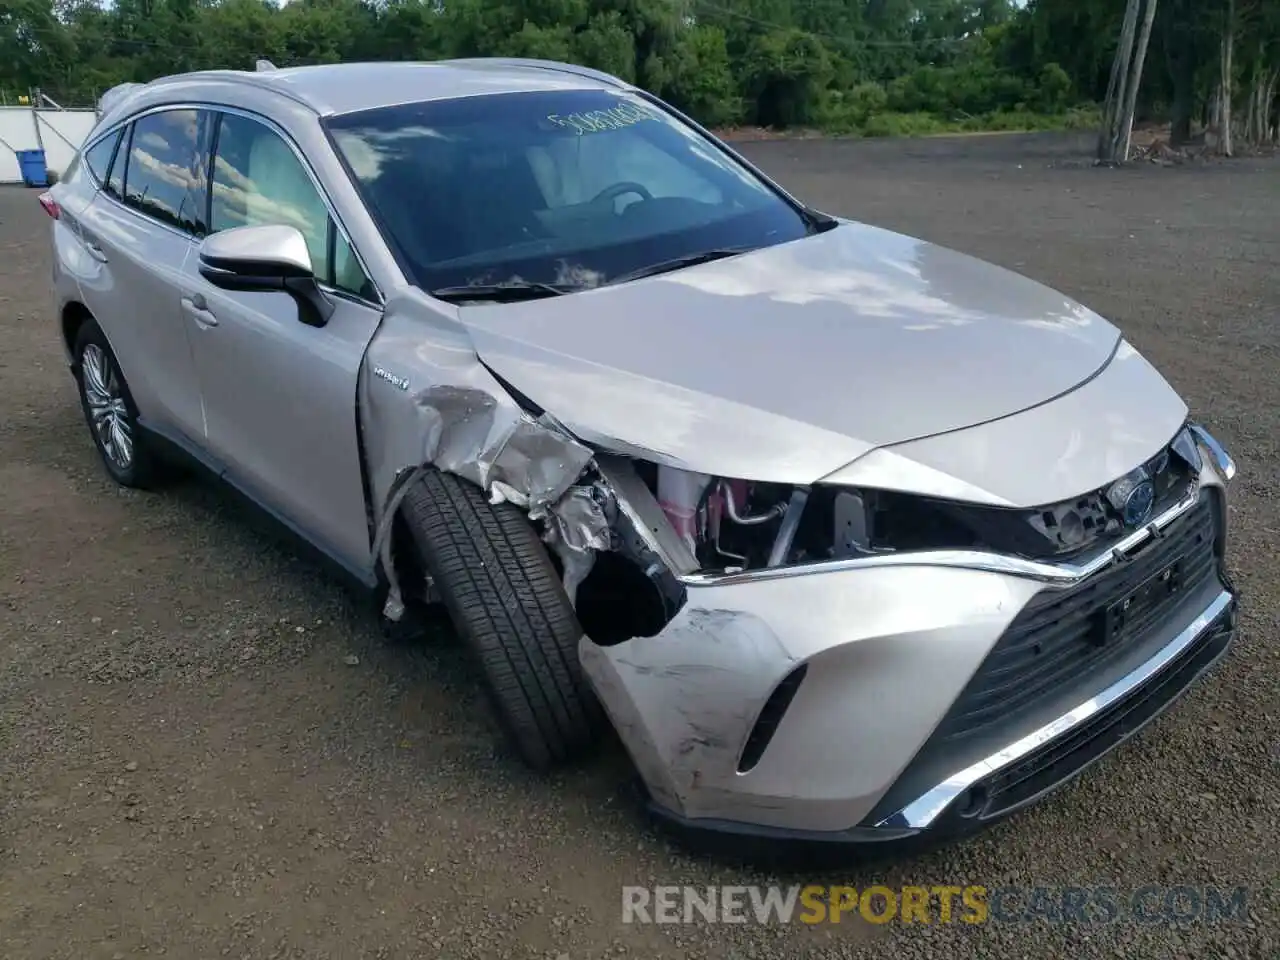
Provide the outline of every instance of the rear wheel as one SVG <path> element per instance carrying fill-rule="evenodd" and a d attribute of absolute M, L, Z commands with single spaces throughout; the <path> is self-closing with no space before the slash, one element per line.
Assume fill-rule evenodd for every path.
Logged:
<path fill-rule="evenodd" d="M 477 659 L 503 727 L 522 759 L 537 771 L 581 757 L 590 750 L 602 726 L 603 715 L 581 669 L 577 648 L 583 631 L 542 542 L 525 515 L 509 503 L 492 505 L 478 488 L 452 475 L 430 470 L 406 493 L 403 510 L 414 542 L 459 634 Z"/>
<path fill-rule="evenodd" d="M 95 321 L 87 319 L 79 329 L 74 346 L 75 367 L 82 408 L 98 451 L 108 472 L 115 481 L 126 487 L 145 488 L 152 486 L 157 477 L 156 461 L 139 429 L 136 408 L 122 372 L 104 334 Z"/>

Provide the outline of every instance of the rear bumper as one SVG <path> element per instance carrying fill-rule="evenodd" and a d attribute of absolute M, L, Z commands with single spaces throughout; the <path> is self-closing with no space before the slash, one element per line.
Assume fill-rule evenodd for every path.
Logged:
<path fill-rule="evenodd" d="M 953 839 L 976 831 L 1040 799 L 1066 783 L 1151 722 L 1178 699 L 1227 652 L 1236 630 L 1237 600 L 1230 587 L 1220 583 L 1210 602 L 1158 652 L 1096 694 L 1078 703 L 1074 708 L 947 778 L 888 816 L 871 815 L 852 828 L 830 831 L 779 828 L 723 820 L 687 818 L 651 801 L 650 810 L 662 824 L 689 839 L 727 841 L 734 852 L 743 853 L 743 841 L 806 847 L 866 845 L 899 850 Z"/>

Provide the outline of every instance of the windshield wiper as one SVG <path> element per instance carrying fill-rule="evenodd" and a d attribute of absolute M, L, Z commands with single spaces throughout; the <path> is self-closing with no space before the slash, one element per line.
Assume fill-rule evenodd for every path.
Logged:
<path fill-rule="evenodd" d="M 539 282 L 517 281 L 507 281 L 498 283 L 447 286 L 431 290 L 428 293 L 435 298 L 451 302 L 474 300 L 482 300 L 502 302 L 513 302 L 540 299 L 574 292 L 580 288 Z"/>
<path fill-rule="evenodd" d="M 610 278 L 606 283 L 610 285 L 636 280 L 676 270 L 682 268 L 710 262 L 749 252 L 758 248 L 746 246 L 715 248 L 659 262 Z"/>

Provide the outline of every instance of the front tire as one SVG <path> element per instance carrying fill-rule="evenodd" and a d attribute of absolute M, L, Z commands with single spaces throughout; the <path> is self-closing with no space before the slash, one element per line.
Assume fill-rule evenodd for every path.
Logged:
<path fill-rule="evenodd" d="M 154 485 L 157 478 L 156 462 L 139 427 L 137 409 L 117 360 L 104 334 L 95 321 L 87 319 L 79 329 L 74 346 L 75 370 L 82 408 L 96 447 L 107 471 L 116 482 L 126 487 L 146 489 Z"/>
<path fill-rule="evenodd" d="M 577 644 L 584 634 L 543 543 L 524 514 L 510 503 L 490 504 L 480 489 L 452 475 L 430 470 L 406 494 L 403 508 L 410 533 L 457 630 L 478 661 L 503 728 L 525 764 L 539 771 L 582 757 L 591 749 L 603 723 L 603 714 L 580 666 Z"/>

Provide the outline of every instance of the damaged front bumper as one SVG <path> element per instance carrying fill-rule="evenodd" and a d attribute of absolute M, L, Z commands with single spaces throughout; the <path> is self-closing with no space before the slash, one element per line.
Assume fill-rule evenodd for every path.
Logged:
<path fill-rule="evenodd" d="M 589 447 L 557 419 L 507 388 L 475 355 L 472 331 L 442 315 L 426 328 L 408 315 L 421 306 L 412 290 L 392 299 L 362 376 L 360 409 L 376 531 L 374 550 L 388 579 L 387 617 L 403 613 L 391 543 L 399 499 L 421 470 L 443 469 L 526 511 L 559 562 L 565 590 L 584 627 L 580 663 L 644 781 L 655 812 L 672 824 L 693 830 L 830 843 L 897 841 L 971 829 L 1017 810 L 1077 773 L 1169 705 L 1226 649 L 1235 628 L 1235 596 L 1224 571 L 1226 486 L 1236 466 L 1204 430 L 1192 427 L 1201 455 L 1184 456 L 1190 493 L 1144 526 L 1081 563 L 1021 559 L 1058 553 L 987 546 L 1000 538 L 925 538 L 933 547 L 876 541 L 845 499 L 861 484 L 878 489 L 865 459 L 812 485 L 821 548 L 793 537 L 804 524 L 808 487 L 765 491 L 756 512 L 739 516 L 741 481 L 686 471 L 683 462 L 643 462 L 634 446 L 611 442 Z M 1061 430 L 1109 408 L 1116 390 L 1141 394 L 1147 366 L 1116 368 L 1139 378 L 1071 394 L 1073 406 L 1037 421 L 986 427 L 980 437 L 939 439 L 948 449 L 916 449 L 911 456 L 932 477 L 931 462 L 966 462 L 960 453 L 1007 447 L 1021 434 L 1048 438 L 1028 462 L 1046 460 L 1052 437 L 1075 449 Z M 1146 443 L 1186 414 L 1181 402 L 1157 382 L 1151 422 L 1125 432 L 1132 442 L 1104 444 L 1063 476 L 1094 478 L 1156 445 Z M 630 578 L 625 594 L 646 604 L 634 623 L 617 608 L 618 594 L 586 579 L 593 570 L 621 577 L 618 562 Z M 988 510 L 1036 501 L 1029 492 L 1000 485 L 980 502 Z M 761 535 L 721 544 L 721 524 L 681 523 L 712 514 Z M 975 472 L 991 490 L 1003 476 L 988 463 Z M 664 469 L 698 481 L 690 487 L 664 484 Z"/>
<path fill-rule="evenodd" d="M 684 577 L 688 601 L 662 632 L 605 647 L 583 639 L 581 661 L 646 785 L 654 813 L 680 830 L 826 844 L 919 840 L 970 831 L 1019 809 L 1066 781 L 1159 714 L 1224 653 L 1235 631 L 1236 599 L 1222 562 L 1226 516 L 1220 475 L 1206 466 L 1197 490 L 1109 555 L 1081 567 L 965 562 L 959 557 L 901 557 L 893 562 L 712 578 Z"/>

